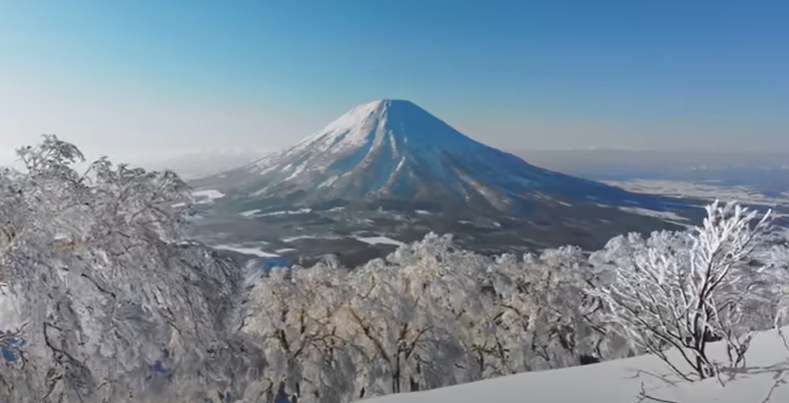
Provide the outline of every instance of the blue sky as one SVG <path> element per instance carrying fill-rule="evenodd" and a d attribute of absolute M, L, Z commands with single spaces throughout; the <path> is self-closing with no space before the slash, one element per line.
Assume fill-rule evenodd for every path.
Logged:
<path fill-rule="evenodd" d="M 0 0 L 0 89 L 0 107 L 12 112 L 0 118 L 1 145 L 45 132 L 58 133 L 88 146 L 145 149 L 229 145 L 278 148 L 304 137 L 355 104 L 382 98 L 408 98 L 475 138 L 506 148 L 638 147 L 643 148 L 789 149 L 789 2 L 764 0 L 564 1 L 488 0 L 182 1 Z"/>

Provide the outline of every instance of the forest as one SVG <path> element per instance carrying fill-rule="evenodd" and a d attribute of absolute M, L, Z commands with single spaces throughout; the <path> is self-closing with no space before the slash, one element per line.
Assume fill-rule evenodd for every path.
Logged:
<path fill-rule="evenodd" d="M 590 364 L 648 353 L 664 357 L 668 349 L 680 350 L 683 362 L 666 361 L 667 368 L 690 382 L 717 376 L 724 370 L 745 366 L 743 357 L 755 332 L 786 324 L 787 262 L 786 230 L 772 225 L 770 212 L 754 211 L 733 202 L 709 204 L 705 221 L 687 231 L 622 234 L 610 240 L 603 249 L 591 253 L 572 246 L 523 255 L 484 256 L 457 248 L 450 235 L 432 234 L 383 258 L 349 269 L 328 257 L 314 266 L 262 270 L 254 265 L 240 266 L 182 235 L 191 213 L 189 187 L 173 172 L 150 172 L 101 158 L 80 172 L 75 167 L 85 159 L 76 146 L 47 135 L 40 144 L 17 151 L 24 168 L 2 170 L 0 178 L 0 401 L 26 402 L 212 402 L 216 403 L 349 402 L 387 394 L 424 390 L 524 372 Z M 716 363 L 706 353 L 709 342 L 726 342 L 729 361 Z"/>

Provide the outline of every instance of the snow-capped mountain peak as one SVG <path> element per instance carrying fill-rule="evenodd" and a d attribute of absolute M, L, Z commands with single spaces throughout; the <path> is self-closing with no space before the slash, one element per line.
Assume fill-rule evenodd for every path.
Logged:
<path fill-rule="evenodd" d="M 426 143 L 440 143 L 445 147 L 448 140 L 469 139 L 452 128 L 447 124 L 412 102 L 405 100 L 380 100 L 356 106 L 329 124 L 322 130 L 306 138 L 299 144 L 304 145 L 319 141 L 342 147 L 362 144 L 369 140 L 372 135 L 379 141 L 386 137 L 390 139 L 402 137 L 405 143 L 410 136 L 419 136 L 411 140 Z"/>
<path fill-rule="evenodd" d="M 419 106 L 407 100 L 378 100 L 354 107 L 319 131 L 306 138 L 291 148 L 279 154 L 274 158 L 267 158 L 256 164 L 259 168 L 272 169 L 281 166 L 277 163 L 292 156 L 318 158 L 312 160 L 310 166 L 301 171 L 325 169 L 333 156 L 340 157 L 361 149 L 367 150 L 367 154 L 373 155 L 384 146 L 393 158 L 407 158 L 405 149 L 423 148 L 421 154 L 472 143 L 482 146 L 457 131 Z"/>

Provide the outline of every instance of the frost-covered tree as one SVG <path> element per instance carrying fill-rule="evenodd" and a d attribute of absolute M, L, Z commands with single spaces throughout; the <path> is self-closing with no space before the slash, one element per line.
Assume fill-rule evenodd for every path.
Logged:
<path fill-rule="evenodd" d="M 614 241 L 628 247 L 627 253 L 630 264 L 615 263 L 615 269 L 607 273 L 608 283 L 588 288 L 588 293 L 603 300 L 611 311 L 608 317 L 614 329 L 633 339 L 636 343 L 647 351 L 661 356 L 677 374 L 689 379 L 691 375 L 681 367 L 688 364 L 695 376 L 702 379 L 714 376 L 718 373 L 718 364 L 711 361 L 707 354 L 708 342 L 722 338 L 729 347 L 731 366 L 743 365 L 743 357 L 754 329 L 745 319 L 757 313 L 760 306 L 775 306 L 780 274 L 770 266 L 753 260 L 754 252 L 769 228 L 769 213 L 759 218 L 757 211 L 751 211 L 733 202 L 722 207 L 717 202 L 707 207 L 707 216 L 702 225 L 685 234 L 656 233 L 646 242 L 622 242 L 621 238 Z M 685 363 L 675 363 L 668 360 L 664 352 L 669 346 L 678 349 Z M 599 255 L 591 260 L 607 260 Z"/>
<path fill-rule="evenodd" d="M 476 282 L 476 287 L 465 290 L 465 303 L 452 310 L 451 322 L 458 328 L 454 333 L 466 356 L 464 365 L 468 370 L 468 377 L 475 380 L 516 373 L 525 370 L 525 322 L 523 314 L 523 300 L 519 292 L 511 293 L 514 282 L 499 269 L 502 265 L 511 264 L 518 267 L 520 263 L 514 255 L 506 255 L 492 259 L 483 260 L 477 256 L 478 263 L 484 265 L 470 279 Z"/>
<path fill-rule="evenodd" d="M 420 300 L 412 298 L 411 287 L 421 286 L 412 282 L 397 266 L 389 265 L 378 259 L 356 270 L 352 285 L 356 292 L 344 309 L 347 324 L 345 337 L 358 347 L 359 359 L 364 365 L 360 380 L 366 390 L 365 395 L 378 395 L 418 389 L 418 384 L 429 358 L 433 344 L 434 319 L 430 311 L 420 308 Z"/>
<path fill-rule="evenodd" d="M 323 264 L 307 269 L 296 269 L 274 268 L 265 279 L 258 279 L 252 287 L 247 308 L 248 315 L 243 321 L 241 331 L 254 337 L 266 353 L 268 364 L 262 373 L 262 377 L 272 391 L 283 385 L 282 392 L 291 398 L 297 398 L 302 402 L 331 402 L 348 401 L 353 392 L 353 381 L 356 375 L 354 364 L 349 356 L 349 347 L 341 337 L 340 323 L 337 316 L 350 296 L 344 269 Z"/>
<path fill-rule="evenodd" d="M 84 158 L 76 147 L 53 136 L 46 136 L 40 145 L 20 149 L 18 154 L 25 167 L 20 171 L 4 170 L 0 178 L 0 272 L 4 286 L 0 301 L 0 328 L 6 349 L 0 364 L 0 401 L 72 402 L 127 401 L 191 401 L 212 394 L 245 388 L 262 362 L 262 355 L 226 331 L 234 317 L 234 308 L 242 278 L 231 265 L 196 245 L 181 245 L 176 242 L 181 215 L 171 207 L 189 196 L 184 184 L 172 172 L 152 173 L 123 166 L 114 167 L 106 160 L 97 161 L 84 173 L 77 172 L 73 165 Z"/>
<path fill-rule="evenodd" d="M 468 363 L 464 342 L 469 342 L 469 329 L 475 329 L 484 321 L 480 317 L 489 307 L 489 298 L 484 292 L 481 281 L 489 267 L 490 259 L 458 248 L 450 235 L 440 236 L 430 233 L 421 241 L 400 248 L 386 259 L 389 264 L 399 268 L 402 277 L 404 293 L 430 321 L 429 336 L 425 341 L 428 351 L 418 354 L 417 376 L 411 375 L 410 389 L 424 389 L 481 379 L 485 375 L 475 371 Z"/>

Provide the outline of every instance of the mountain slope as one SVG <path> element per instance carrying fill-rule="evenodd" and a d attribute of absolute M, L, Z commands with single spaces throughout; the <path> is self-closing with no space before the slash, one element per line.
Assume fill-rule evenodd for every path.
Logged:
<path fill-rule="evenodd" d="M 483 401 L 493 401 L 498 403 L 547 402 L 599 403 L 665 402 L 682 403 L 775 403 L 789 401 L 789 385 L 776 382 L 785 378 L 784 372 L 789 366 L 786 349 L 775 329 L 756 335 L 747 354 L 748 368 L 737 374 L 733 380 L 724 375 L 726 386 L 722 388 L 716 379 L 709 379 L 702 382 L 690 383 L 679 381 L 673 386 L 654 375 L 671 373 L 667 366 L 654 355 L 649 355 L 591 365 L 548 371 L 532 372 L 434 390 L 397 395 L 391 395 L 364 401 L 371 403 L 409 403 L 436 402 L 475 403 Z M 721 342 L 711 345 L 713 359 L 726 362 L 725 347 Z M 676 351 L 670 351 L 668 357 L 681 361 Z M 639 398 L 642 387 L 651 398 Z"/>
<path fill-rule="evenodd" d="M 426 201 L 448 208 L 459 207 L 518 216 L 530 213 L 535 203 L 544 203 L 553 196 L 565 201 L 579 200 L 618 205 L 660 205 L 658 198 L 631 194 L 615 187 L 538 168 L 513 155 L 485 145 L 467 137 L 413 103 L 402 100 L 383 100 L 356 106 L 324 128 L 288 149 L 274 154 L 243 168 L 198 182 L 203 185 L 213 184 L 255 199 L 280 199 L 292 205 L 308 206 L 333 200 L 377 200 Z"/>

